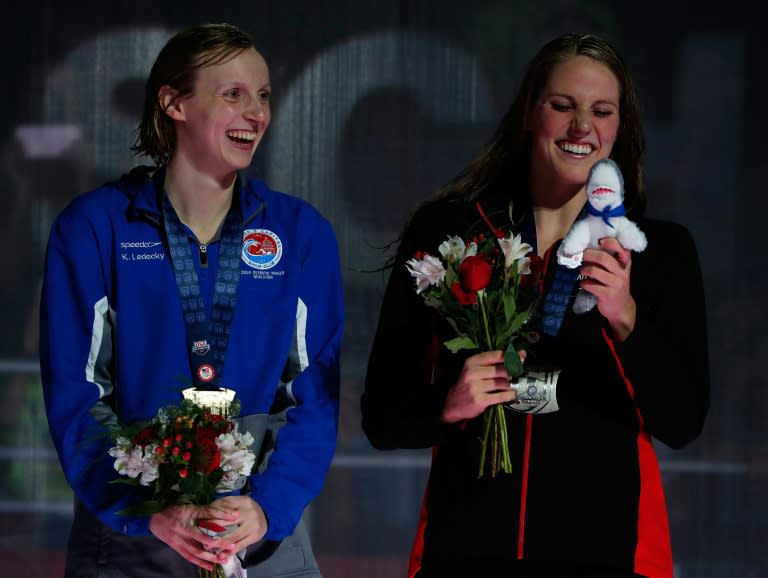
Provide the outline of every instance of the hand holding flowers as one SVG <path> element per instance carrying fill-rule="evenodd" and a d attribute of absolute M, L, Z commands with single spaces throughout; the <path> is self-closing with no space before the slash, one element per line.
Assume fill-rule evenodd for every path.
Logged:
<path fill-rule="evenodd" d="M 509 378 L 519 377 L 524 372 L 519 351 L 525 347 L 529 330 L 526 324 L 535 305 L 536 295 L 533 287 L 537 277 L 531 274 L 531 246 L 522 242 L 521 236 L 513 233 L 507 235 L 489 224 L 481 209 L 481 214 L 491 228 L 494 236 L 474 235 L 468 242 L 458 236 L 450 236 L 438 247 L 439 257 L 423 252 L 418 253 L 405 264 L 409 272 L 414 278 L 416 292 L 423 297 L 427 305 L 437 310 L 453 326 L 456 336 L 443 344 L 454 353 L 463 349 L 483 351 L 504 351 L 504 366 Z M 511 463 L 507 442 L 505 406 L 497 403 L 483 411 L 483 428 L 479 476 L 484 475 L 487 464 L 493 477 L 500 471 L 511 473 Z"/>
<path fill-rule="evenodd" d="M 118 512 L 124 515 L 149 515 L 165 511 L 174 506 L 203 506 L 212 503 L 217 494 L 230 492 L 243 488 L 255 462 L 255 455 L 250 448 L 254 440 L 250 433 L 239 431 L 238 423 L 234 420 L 240 405 L 234 400 L 217 409 L 217 413 L 188 399 L 184 399 L 179 406 L 161 408 L 153 419 L 148 422 L 117 428 L 112 432 L 115 444 L 108 452 L 115 460 L 114 467 L 122 477 L 111 482 L 143 486 L 151 490 L 150 499 Z M 201 576 L 225 577 L 223 566 L 216 564 L 212 572 L 201 568 Z M 169 514 L 181 514 L 189 509 L 174 508 Z M 209 529 L 218 534 L 227 529 L 217 526 Z M 198 520 L 193 520 L 199 526 L 206 526 Z"/>

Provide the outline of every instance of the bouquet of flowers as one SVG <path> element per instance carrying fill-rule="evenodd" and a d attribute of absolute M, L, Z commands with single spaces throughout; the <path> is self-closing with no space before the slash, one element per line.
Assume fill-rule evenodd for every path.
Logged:
<path fill-rule="evenodd" d="M 481 215 L 494 235 L 476 234 L 467 240 L 451 235 L 438 247 L 439 257 L 422 251 L 406 262 L 407 269 L 414 278 L 417 293 L 422 295 L 427 305 L 434 308 L 448 321 L 455 331 L 456 337 L 445 342 L 445 346 L 453 353 L 464 349 L 483 351 L 504 350 L 504 364 L 509 377 L 513 379 L 523 374 L 523 366 L 518 351 L 524 349 L 530 330 L 527 324 L 535 305 L 536 297 L 534 290 L 536 275 L 532 274 L 530 253 L 533 248 L 514 233 L 505 234 L 490 223 L 478 205 Z M 504 404 L 497 404 L 486 409 L 483 415 L 480 464 L 478 477 L 482 477 L 488 465 L 492 478 L 500 471 L 511 473 Z"/>
<path fill-rule="evenodd" d="M 176 504 L 206 505 L 214 500 L 216 493 L 229 492 L 242 488 L 255 463 L 255 454 L 250 448 L 254 440 L 250 433 L 239 431 L 238 424 L 233 418 L 239 413 L 239 402 L 233 399 L 214 408 L 203 406 L 190 399 L 183 399 L 180 405 L 161 408 L 155 417 L 149 421 L 115 429 L 112 433 L 115 445 L 108 452 L 115 459 L 114 468 L 122 477 L 110 482 L 146 486 L 152 489 L 152 498 L 122 510 L 118 514 L 135 516 L 152 514 Z M 202 578 L 226 578 L 226 573 L 220 564 L 211 572 L 200 568 Z M 199 527 L 214 533 L 224 532 L 226 528 L 202 520 Z"/>

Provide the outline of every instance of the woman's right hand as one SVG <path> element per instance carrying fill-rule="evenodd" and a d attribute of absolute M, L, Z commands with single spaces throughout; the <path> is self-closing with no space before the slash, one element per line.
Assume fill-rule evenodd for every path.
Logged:
<path fill-rule="evenodd" d="M 457 382 L 448 390 L 442 415 L 442 420 L 447 423 L 455 423 L 465 419 L 470 419 L 478 416 L 491 405 L 513 401 L 516 396 L 515 390 L 510 387 L 510 379 L 504 367 L 503 351 L 498 350 L 479 353 L 467 358 Z"/>
<path fill-rule="evenodd" d="M 190 505 L 171 506 L 160 512 L 150 515 L 149 528 L 152 534 L 164 542 L 189 562 L 208 570 L 213 570 L 215 564 L 225 564 L 230 557 L 235 554 L 235 544 L 225 538 L 213 538 L 202 532 L 197 526 L 199 511 L 198 507 Z"/>

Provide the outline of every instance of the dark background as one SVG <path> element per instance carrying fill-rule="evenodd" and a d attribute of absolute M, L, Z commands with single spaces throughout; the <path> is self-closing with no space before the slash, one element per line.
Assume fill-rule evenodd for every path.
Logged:
<path fill-rule="evenodd" d="M 765 240 L 766 98 L 764 20 L 744 2 L 613 2 L 550 0 L 400 1 L 380 2 L 283 0 L 279 2 L 114 2 L 34 0 L 4 4 L 0 52 L 3 80 L 0 113 L 0 238 L 2 249 L 0 297 L 0 564 L 20 576 L 60 577 L 70 514 L 70 494 L 53 455 L 43 412 L 37 366 L 37 304 L 43 251 L 52 217 L 74 195 L 147 161 L 129 153 L 142 102 L 143 83 L 155 54 L 174 30 L 205 21 L 229 21 L 251 32 L 270 65 L 274 91 L 272 124 L 249 172 L 277 188 L 312 201 L 335 224 L 342 251 L 349 314 L 343 360 L 343 399 L 338 451 L 324 491 L 307 513 L 317 554 L 326 578 L 403 578 L 429 461 L 429 452 L 374 452 L 360 432 L 358 400 L 385 277 L 375 272 L 410 209 L 461 168 L 487 139 L 512 97 L 525 62 L 546 39 L 565 31 L 597 32 L 612 40 L 625 56 L 638 82 L 648 139 L 646 166 L 650 215 L 679 221 L 691 229 L 699 246 L 707 295 L 713 384 L 711 412 L 701 438 L 683 451 L 671 451 L 658 442 L 670 513 L 677 578 L 768 577 L 768 399 L 765 376 L 768 359 Z M 668 327 L 684 341 L 687 329 L 670 318 Z M 600 488 L 587 498 L 600 508 Z"/>

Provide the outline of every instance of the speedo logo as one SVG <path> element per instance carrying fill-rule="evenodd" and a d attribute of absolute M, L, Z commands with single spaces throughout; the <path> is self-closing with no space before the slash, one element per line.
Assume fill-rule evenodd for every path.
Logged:
<path fill-rule="evenodd" d="M 141 241 L 137 242 L 121 242 L 120 245 L 121 249 L 138 248 L 151 248 L 157 246 L 161 244 L 161 242 L 156 242 Z"/>

